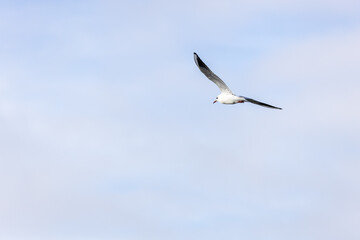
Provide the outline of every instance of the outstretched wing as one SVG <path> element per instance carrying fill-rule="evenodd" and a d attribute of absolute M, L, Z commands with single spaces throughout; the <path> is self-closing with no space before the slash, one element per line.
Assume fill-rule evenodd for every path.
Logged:
<path fill-rule="evenodd" d="M 281 110 L 282 108 L 277 107 L 261 102 L 258 101 L 250 98 L 242 97 L 246 100 L 245 101 L 255 104 L 265 107 L 277 109 Z"/>
<path fill-rule="evenodd" d="M 194 59 L 196 64 L 199 68 L 202 73 L 209 79 L 217 85 L 221 91 L 222 92 L 232 93 L 228 86 L 224 83 L 224 81 L 220 79 L 217 75 L 212 72 L 204 62 L 200 59 L 198 55 L 194 52 Z"/>

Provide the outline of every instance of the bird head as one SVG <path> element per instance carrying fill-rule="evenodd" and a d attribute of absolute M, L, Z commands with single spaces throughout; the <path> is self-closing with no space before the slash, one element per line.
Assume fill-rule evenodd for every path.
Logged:
<path fill-rule="evenodd" d="M 218 97 L 216 97 L 215 102 L 214 100 L 213 104 L 217 102 L 218 101 Z"/>

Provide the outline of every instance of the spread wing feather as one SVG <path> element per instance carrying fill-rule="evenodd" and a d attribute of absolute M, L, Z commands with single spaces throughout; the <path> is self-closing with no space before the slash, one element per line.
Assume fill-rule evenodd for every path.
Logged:
<path fill-rule="evenodd" d="M 217 85 L 221 91 L 222 92 L 232 93 L 228 86 L 224 83 L 224 81 L 220 79 L 217 75 L 212 72 L 209 68 L 200 58 L 195 52 L 194 54 L 194 59 L 196 64 L 200 70 L 206 77 Z"/>
<path fill-rule="evenodd" d="M 262 102 L 249 98 L 244 97 L 245 101 L 255 104 L 265 107 L 277 109 L 281 109 L 280 110 L 283 108 L 276 107 Z"/>

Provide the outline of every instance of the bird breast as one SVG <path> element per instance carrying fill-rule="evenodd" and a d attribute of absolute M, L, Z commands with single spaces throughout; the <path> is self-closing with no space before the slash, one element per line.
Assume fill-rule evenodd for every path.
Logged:
<path fill-rule="evenodd" d="M 243 101 L 244 99 L 242 97 L 236 96 L 232 94 L 220 94 L 218 97 L 218 101 L 223 104 L 232 104 L 239 103 L 239 101 Z"/>

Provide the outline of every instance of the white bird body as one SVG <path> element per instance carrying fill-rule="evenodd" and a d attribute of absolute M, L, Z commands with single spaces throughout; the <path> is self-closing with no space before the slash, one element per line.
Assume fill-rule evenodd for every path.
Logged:
<path fill-rule="evenodd" d="M 241 103 L 245 102 L 245 98 L 231 94 L 226 92 L 222 92 L 221 94 L 217 96 L 216 101 L 217 102 L 219 102 L 223 104 L 232 104 Z"/>
<path fill-rule="evenodd" d="M 202 73 L 210 80 L 216 84 L 219 88 L 221 92 L 221 94 L 217 96 L 216 100 L 213 103 L 219 102 L 223 104 L 232 104 L 248 102 L 259 105 L 265 107 L 277 109 L 282 109 L 278 107 L 277 107 L 249 98 L 241 96 L 236 96 L 225 83 L 224 81 L 220 79 L 217 75 L 212 72 L 209 68 L 200 58 L 195 52 L 194 55 L 194 59 L 196 64 Z"/>

